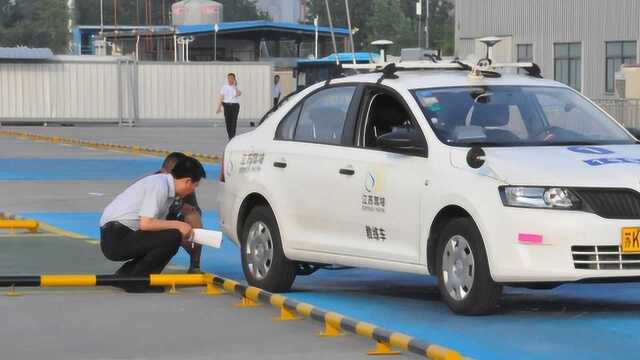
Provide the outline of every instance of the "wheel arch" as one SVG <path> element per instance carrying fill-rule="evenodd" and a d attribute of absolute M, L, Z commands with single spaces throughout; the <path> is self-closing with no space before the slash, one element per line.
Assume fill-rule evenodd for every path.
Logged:
<path fill-rule="evenodd" d="M 448 205 L 439 211 L 437 215 L 435 216 L 430 228 L 427 244 L 427 266 L 430 274 L 436 274 L 436 260 L 438 241 L 440 234 L 448 222 L 456 218 L 469 218 L 473 220 L 472 214 L 459 205 Z"/>
<path fill-rule="evenodd" d="M 241 242 L 242 230 L 244 226 L 246 220 L 251 210 L 257 206 L 266 206 L 272 209 L 271 205 L 267 199 L 261 193 L 254 192 L 247 195 L 240 206 L 238 213 L 236 228 L 236 232 L 239 242 Z"/>

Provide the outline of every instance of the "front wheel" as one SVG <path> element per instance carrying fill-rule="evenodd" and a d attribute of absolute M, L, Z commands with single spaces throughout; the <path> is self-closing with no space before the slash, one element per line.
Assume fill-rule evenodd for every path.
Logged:
<path fill-rule="evenodd" d="M 491 276 L 485 248 L 481 235 L 474 222 L 468 218 L 459 218 L 450 221 L 445 227 L 439 239 L 437 257 L 438 286 L 442 297 L 452 311 L 459 314 L 470 315 L 481 315 L 495 312 L 503 288 L 494 282 Z"/>
<path fill-rule="evenodd" d="M 241 256 L 244 275 L 250 285 L 272 292 L 284 292 L 290 289 L 295 279 L 296 273 L 296 264 L 285 257 L 282 245 L 278 226 L 274 215 L 271 209 L 265 206 L 260 206 L 252 209 L 244 224 L 241 239 Z"/>

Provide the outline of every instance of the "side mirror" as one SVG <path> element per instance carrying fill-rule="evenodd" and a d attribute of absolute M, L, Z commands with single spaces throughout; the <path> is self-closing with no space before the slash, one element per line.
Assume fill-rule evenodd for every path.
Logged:
<path fill-rule="evenodd" d="M 427 156 L 427 147 L 425 141 L 415 129 L 407 128 L 395 128 L 390 132 L 382 135 L 377 138 L 377 143 L 379 147 L 388 151 L 396 153 L 421 156 Z"/>

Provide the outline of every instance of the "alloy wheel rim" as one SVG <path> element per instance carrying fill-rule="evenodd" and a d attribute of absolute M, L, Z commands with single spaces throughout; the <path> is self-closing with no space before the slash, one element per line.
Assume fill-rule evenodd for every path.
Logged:
<path fill-rule="evenodd" d="M 461 301 L 465 299 L 472 289 L 475 276 L 475 262 L 473 253 L 467 240 L 462 235 L 454 235 L 448 240 L 444 250 L 442 261 L 442 268 L 444 285 L 449 295 L 456 301 Z"/>
<path fill-rule="evenodd" d="M 268 274 L 273 262 L 273 241 L 271 233 L 268 227 L 263 222 L 257 221 L 250 227 L 247 239 L 246 254 L 247 263 L 249 270 L 254 278 L 258 280 L 264 279 Z"/>

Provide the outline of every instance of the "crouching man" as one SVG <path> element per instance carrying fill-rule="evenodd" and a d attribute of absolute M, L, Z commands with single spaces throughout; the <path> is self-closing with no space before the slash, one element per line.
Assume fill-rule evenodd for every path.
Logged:
<path fill-rule="evenodd" d="M 171 206 L 177 198 L 185 198 L 196 190 L 201 179 L 207 177 L 202 164 L 194 158 L 187 157 L 178 161 L 169 174 L 158 174 L 145 177 L 130 186 L 110 203 L 104 211 L 100 221 L 101 231 L 101 249 L 106 258 L 113 261 L 127 261 L 115 274 L 123 276 L 144 276 L 154 273 L 160 273 L 177 252 L 182 242 L 190 238 L 193 228 L 185 222 L 176 220 L 166 220 Z M 128 292 L 163 292 L 163 287 L 133 286 L 123 288 Z"/>
<path fill-rule="evenodd" d="M 188 223 L 194 229 L 198 229 L 203 227 L 202 222 L 202 211 L 198 204 L 196 196 L 196 191 L 189 195 L 176 200 L 170 207 L 167 220 L 176 220 Z M 197 274 L 202 273 L 200 267 L 200 261 L 202 250 L 202 245 L 191 242 L 183 242 L 182 246 L 190 257 L 190 265 L 188 271 L 191 274 Z M 169 175 L 177 163 L 188 156 L 179 152 L 173 152 L 166 157 L 160 170 L 156 174 L 164 173 Z"/>

